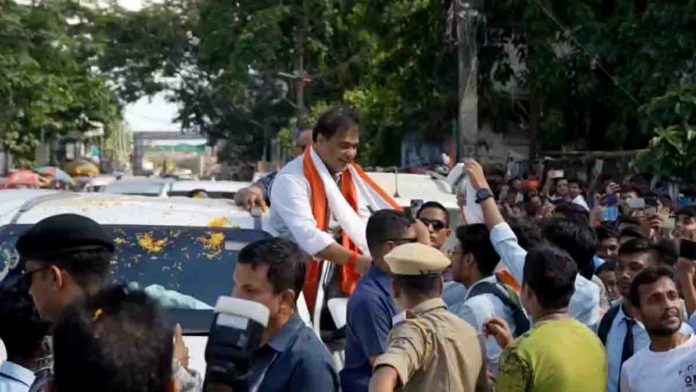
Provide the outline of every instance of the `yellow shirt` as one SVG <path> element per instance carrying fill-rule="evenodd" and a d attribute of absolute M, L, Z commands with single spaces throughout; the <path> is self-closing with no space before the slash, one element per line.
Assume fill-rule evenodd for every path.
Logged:
<path fill-rule="evenodd" d="M 606 353 L 600 341 L 592 331 L 574 319 L 546 321 L 537 324 L 532 330 L 525 334 L 503 352 L 500 362 L 500 371 L 496 385 L 496 392 L 606 392 L 607 388 L 606 382 L 608 369 Z"/>

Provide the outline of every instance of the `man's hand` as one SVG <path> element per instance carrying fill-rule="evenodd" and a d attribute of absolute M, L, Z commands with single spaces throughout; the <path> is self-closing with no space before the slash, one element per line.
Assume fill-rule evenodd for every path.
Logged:
<path fill-rule="evenodd" d="M 484 332 L 487 337 L 494 337 L 499 346 L 504 350 L 511 344 L 515 341 L 514 340 L 511 329 L 503 319 L 499 318 L 494 318 L 487 321 L 483 326 Z"/>
<path fill-rule="evenodd" d="M 694 276 L 696 276 L 696 261 L 683 258 L 679 258 L 676 267 L 677 272 L 680 277 L 689 278 L 690 281 L 693 281 Z"/>
<path fill-rule="evenodd" d="M 254 207 L 258 207 L 265 211 L 269 209 L 265 201 L 264 195 L 262 190 L 258 186 L 252 185 L 248 187 L 240 190 L 235 194 L 235 203 L 249 211 L 251 211 Z"/>
<path fill-rule="evenodd" d="M 181 327 L 178 323 L 175 328 L 174 341 L 174 360 L 182 367 L 187 370 L 189 365 L 189 351 L 184 341 L 183 336 L 183 332 Z"/>
<path fill-rule="evenodd" d="M 464 164 L 465 171 L 471 182 L 471 183 L 475 190 L 486 189 L 491 189 L 485 177 L 482 166 L 474 160 L 467 160 Z"/>
<path fill-rule="evenodd" d="M 615 183 L 616 182 L 610 182 L 605 189 L 605 193 L 608 195 L 619 194 L 621 191 L 621 187 L 620 185 Z"/>

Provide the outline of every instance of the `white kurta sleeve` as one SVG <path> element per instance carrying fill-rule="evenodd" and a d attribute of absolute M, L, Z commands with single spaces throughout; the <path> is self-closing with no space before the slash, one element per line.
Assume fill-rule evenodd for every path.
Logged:
<path fill-rule="evenodd" d="M 274 180 L 270 194 L 271 208 L 281 219 L 299 246 L 310 255 L 314 256 L 335 242 L 331 235 L 317 228 L 317 223 L 312 212 L 310 191 L 306 182 L 301 178 L 292 174 L 280 173 Z"/>

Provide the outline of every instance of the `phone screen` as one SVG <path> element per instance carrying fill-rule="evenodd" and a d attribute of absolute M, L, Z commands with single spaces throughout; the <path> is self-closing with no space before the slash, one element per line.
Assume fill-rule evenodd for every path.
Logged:
<path fill-rule="evenodd" d="M 680 242 L 680 251 L 679 256 L 688 259 L 692 260 L 696 260 L 696 242 L 688 240 L 682 239 Z"/>

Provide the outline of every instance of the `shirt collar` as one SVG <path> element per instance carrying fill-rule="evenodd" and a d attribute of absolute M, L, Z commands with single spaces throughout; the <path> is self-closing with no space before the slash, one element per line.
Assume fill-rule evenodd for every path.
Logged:
<path fill-rule="evenodd" d="M 277 334 L 270 339 L 266 345 L 270 347 L 274 350 L 278 352 L 283 352 L 287 349 L 289 344 L 299 331 L 304 324 L 304 323 L 297 313 L 283 326 L 283 327 Z"/>
<path fill-rule="evenodd" d="M 468 300 L 468 295 L 473 289 L 473 288 L 482 283 L 492 283 L 496 284 L 497 283 L 497 279 L 495 275 L 492 275 L 481 279 L 473 284 L 469 287 L 467 289 L 467 298 Z"/>
<path fill-rule="evenodd" d="M 425 301 L 410 309 L 410 312 L 416 315 L 430 311 L 439 308 L 447 308 L 447 306 L 441 297 L 429 299 Z"/>
<path fill-rule="evenodd" d="M 24 384 L 28 387 L 32 385 L 35 379 L 35 375 L 32 371 L 10 361 L 5 361 L 0 368 L 0 373 L 15 380 Z"/>
<path fill-rule="evenodd" d="M 372 265 L 366 276 L 368 276 L 372 279 L 388 293 L 391 293 L 391 284 L 392 280 L 390 275 L 389 275 L 383 271 L 378 267 L 376 265 Z"/>

